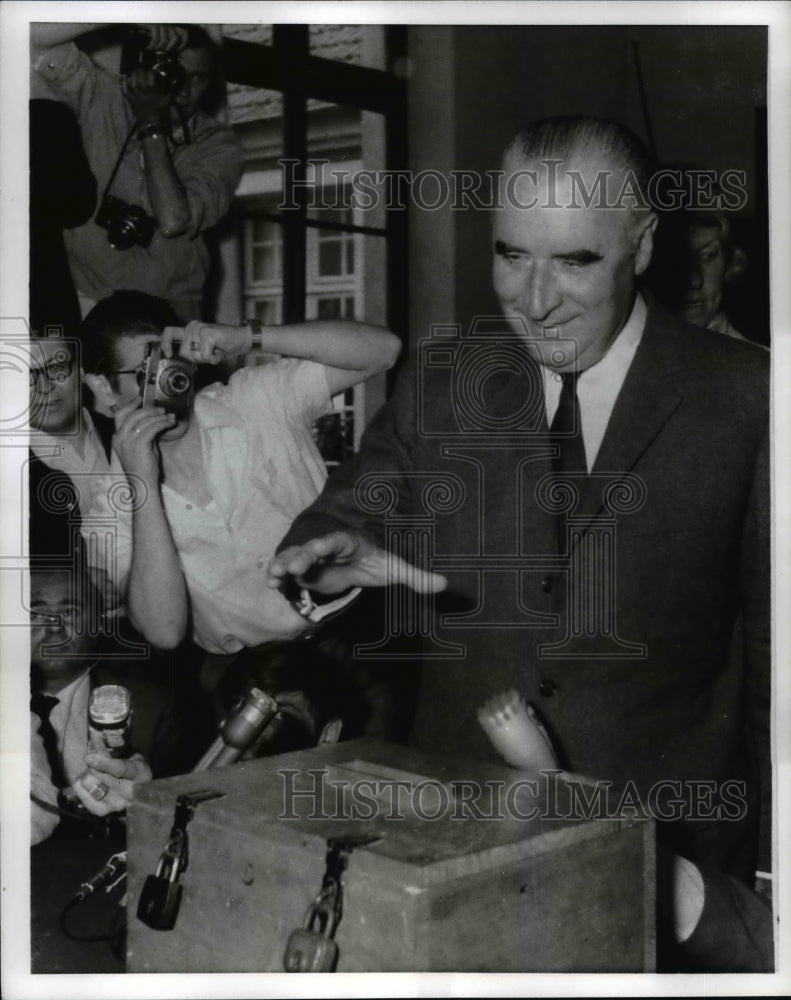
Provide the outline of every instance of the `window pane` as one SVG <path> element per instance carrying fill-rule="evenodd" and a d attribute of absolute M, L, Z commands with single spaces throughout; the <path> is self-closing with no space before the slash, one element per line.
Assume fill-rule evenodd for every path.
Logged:
<path fill-rule="evenodd" d="M 342 310 L 343 302 L 342 297 L 319 297 L 317 301 L 317 318 L 321 320 L 329 320 L 342 318 Z"/>
<path fill-rule="evenodd" d="M 334 276 L 343 274 L 341 262 L 341 245 L 339 241 L 325 239 L 320 242 L 319 250 L 318 269 L 318 277 Z"/>
<path fill-rule="evenodd" d="M 308 200 L 308 217 L 314 219 L 331 218 L 335 221 L 384 228 L 384 209 L 386 190 L 384 182 L 380 180 L 384 168 L 385 138 L 384 115 L 314 100 L 308 100 L 308 178 L 315 186 L 315 193 Z"/>
<path fill-rule="evenodd" d="M 283 184 L 282 169 L 279 162 L 283 155 L 283 100 L 280 92 L 238 84 L 228 83 L 228 120 L 239 139 L 243 149 L 243 172 L 236 196 L 245 203 L 267 196 L 277 194 L 276 203 L 283 199 L 279 197 Z"/>
<path fill-rule="evenodd" d="M 255 298 L 247 300 L 246 316 L 255 318 L 265 325 L 275 325 L 281 323 L 281 314 L 282 300 L 279 298 L 267 298 L 265 299 Z"/>
<path fill-rule="evenodd" d="M 253 247 L 252 267 L 251 282 L 259 282 L 273 279 L 277 274 L 277 264 L 272 247 Z"/>
<path fill-rule="evenodd" d="M 309 26 L 309 38 L 310 54 L 335 61 L 378 69 L 385 69 L 384 27 L 380 25 L 318 24 Z"/>

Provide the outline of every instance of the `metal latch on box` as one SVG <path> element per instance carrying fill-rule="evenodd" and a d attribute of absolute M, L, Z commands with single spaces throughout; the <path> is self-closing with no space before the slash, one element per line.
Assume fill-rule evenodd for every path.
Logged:
<path fill-rule="evenodd" d="M 224 794 L 213 790 L 206 790 L 177 796 L 173 825 L 154 874 L 147 877 L 138 902 L 137 917 L 151 928 L 159 930 L 171 930 L 175 925 L 181 902 L 182 886 L 179 880 L 188 867 L 189 857 L 189 842 L 187 827 L 199 803 L 220 797 Z"/>
<path fill-rule="evenodd" d="M 336 969 L 339 953 L 338 945 L 334 938 L 343 910 L 343 885 L 341 877 L 348 865 L 349 857 L 354 848 L 377 841 L 381 837 L 361 834 L 329 839 L 324 874 L 320 891 L 307 909 L 302 927 L 293 931 L 289 937 L 284 957 L 284 967 L 287 972 L 332 972 Z"/>

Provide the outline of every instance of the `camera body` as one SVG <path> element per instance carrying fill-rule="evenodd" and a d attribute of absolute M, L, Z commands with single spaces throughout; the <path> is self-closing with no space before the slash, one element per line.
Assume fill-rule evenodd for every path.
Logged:
<path fill-rule="evenodd" d="M 148 215 L 141 206 L 133 205 L 112 195 L 105 194 L 101 202 L 95 217 L 95 224 L 106 230 L 109 244 L 116 250 L 126 250 L 134 246 L 139 246 L 145 248 L 149 246 L 157 229 L 156 219 Z"/>
<path fill-rule="evenodd" d="M 165 51 L 153 50 L 148 48 L 150 37 L 147 31 L 139 28 L 129 28 L 125 34 L 121 49 L 120 72 L 122 76 L 126 76 L 140 66 L 153 71 L 156 86 L 162 93 L 173 94 L 183 86 L 186 74 L 177 56 Z"/>
<path fill-rule="evenodd" d="M 143 386 L 142 405 L 146 407 L 160 407 L 180 420 L 188 416 L 191 409 L 194 392 L 194 368 L 193 363 L 178 357 L 164 358 L 159 344 L 153 343 L 147 347 L 146 367 Z M 177 342 L 173 342 L 174 352 L 177 348 Z"/>

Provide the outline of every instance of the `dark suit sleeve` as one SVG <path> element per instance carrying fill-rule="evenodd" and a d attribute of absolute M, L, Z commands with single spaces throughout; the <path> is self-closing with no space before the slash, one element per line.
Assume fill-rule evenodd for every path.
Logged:
<path fill-rule="evenodd" d="M 749 731 L 748 737 L 758 769 L 760 785 L 760 824 L 758 870 L 771 872 L 772 822 L 772 769 L 770 720 L 771 698 L 771 654 L 770 650 L 771 620 L 769 448 L 769 437 L 767 429 L 756 459 L 752 488 L 745 519 L 741 548 L 741 573 L 745 671 Z"/>
<path fill-rule="evenodd" d="M 704 906 L 696 928 L 682 947 L 686 959 L 692 963 L 695 971 L 744 973 L 749 972 L 771 972 L 774 967 L 772 907 L 766 900 L 734 878 L 720 871 L 700 866 L 704 884 Z"/>
<path fill-rule="evenodd" d="M 340 529 L 348 529 L 363 533 L 378 545 L 384 544 L 384 514 L 396 512 L 406 514 L 412 511 L 414 504 L 411 481 L 406 474 L 412 469 L 416 434 L 416 366 L 410 362 L 405 368 L 388 403 L 380 410 L 363 436 L 360 452 L 333 473 L 319 498 L 298 517 L 279 546 L 279 550 Z M 364 476 L 368 476 L 369 496 L 374 495 L 376 481 L 382 483 L 378 498 L 392 497 L 392 505 L 386 501 L 381 514 L 363 510 L 358 500 L 356 488 Z"/>

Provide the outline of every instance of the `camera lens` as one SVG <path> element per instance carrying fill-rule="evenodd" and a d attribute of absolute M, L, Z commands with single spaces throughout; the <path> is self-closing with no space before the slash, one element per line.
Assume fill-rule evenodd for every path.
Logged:
<path fill-rule="evenodd" d="M 151 67 L 155 77 L 156 85 L 160 90 L 166 93 L 172 93 L 176 91 L 183 85 L 185 78 L 185 72 L 179 61 L 165 53 L 156 53 L 155 58 Z"/>
<path fill-rule="evenodd" d="M 107 227 L 108 241 L 113 248 L 120 250 L 125 250 L 130 248 L 136 244 L 138 236 L 138 231 L 135 218 L 129 218 L 126 214 L 113 219 L 109 222 Z"/>
<path fill-rule="evenodd" d="M 173 367 L 165 369 L 161 374 L 159 381 L 159 389 L 163 395 L 172 397 L 183 395 L 189 391 L 191 386 L 191 380 L 189 376 L 182 368 Z"/>

